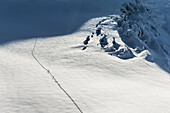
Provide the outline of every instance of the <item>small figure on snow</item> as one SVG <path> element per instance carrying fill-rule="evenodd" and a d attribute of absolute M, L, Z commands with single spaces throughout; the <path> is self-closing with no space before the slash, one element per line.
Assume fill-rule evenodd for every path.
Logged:
<path fill-rule="evenodd" d="M 113 37 L 113 39 L 112 44 L 115 45 L 116 44 L 115 39 L 115 37 Z"/>
<path fill-rule="evenodd" d="M 84 41 L 84 45 L 87 45 L 90 40 L 90 36 L 87 36 L 86 40 Z"/>
<path fill-rule="evenodd" d="M 96 35 L 99 36 L 101 33 L 101 28 L 98 28 L 96 31 Z"/>
<path fill-rule="evenodd" d="M 108 36 L 106 35 L 104 35 L 103 38 L 102 37 L 99 41 L 101 46 L 101 48 L 104 48 L 107 44 L 108 46 L 108 42 L 106 37 Z"/>

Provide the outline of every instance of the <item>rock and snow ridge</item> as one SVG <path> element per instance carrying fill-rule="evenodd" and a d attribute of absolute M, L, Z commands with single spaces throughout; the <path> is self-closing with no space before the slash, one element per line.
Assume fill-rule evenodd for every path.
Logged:
<path fill-rule="evenodd" d="M 160 67 L 169 72 L 170 72 L 170 43 L 169 45 L 170 40 L 168 34 L 162 29 L 160 23 L 156 20 L 158 20 L 156 16 L 152 14 L 151 10 L 147 8 L 144 4 L 142 4 L 140 0 L 135 0 L 135 2 L 123 3 L 121 10 L 120 8 L 121 14 L 122 15 L 112 15 L 110 16 L 100 20 L 96 25 L 96 31 L 92 32 L 86 39 L 84 42 L 85 47 L 84 45 L 83 51 L 87 48 L 88 42 L 89 44 L 91 39 L 92 41 L 94 37 L 94 34 L 98 38 L 97 42 L 101 47 L 104 51 L 111 55 L 117 56 L 119 58 L 124 59 L 128 59 L 136 57 L 142 54 L 146 54 L 145 55 L 146 60 L 157 63 Z"/>
<path fill-rule="evenodd" d="M 169 73 L 161 69 L 154 63 L 145 60 L 147 53 L 153 54 L 150 51 L 146 52 L 145 50 L 138 54 L 130 47 L 124 45 L 128 44 L 124 42 L 120 36 L 117 27 L 114 32 L 111 28 L 110 30 L 112 40 L 115 36 L 115 42 L 113 40 L 108 41 L 111 45 L 117 43 L 123 48 L 129 48 L 136 57 L 130 58 L 127 60 L 123 60 L 117 57 L 113 51 L 110 52 L 116 56 L 109 55 L 102 52 L 100 47 L 96 46 L 96 44 L 100 45 L 99 41 L 100 37 L 95 35 L 84 52 L 81 50 L 83 46 L 82 42 L 86 35 L 96 30 L 95 25 L 101 20 L 108 18 L 109 17 L 104 17 L 100 18 L 94 18 L 89 21 L 77 32 L 69 35 L 54 37 L 49 37 L 45 39 L 39 37 L 34 53 L 39 61 L 50 70 L 72 97 L 73 97 L 84 113 L 170 113 L 170 78 Z M 78 113 L 78 111 L 65 94 L 57 87 L 55 83 L 41 67 L 35 61 L 30 54 L 34 45 L 35 40 L 33 39 L 15 42 L 14 42 L 0 46 L 0 91 L 0 112 L 5 113 Z M 113 16 L 113 18 L 121 20 L 121 16 Z M 104 25 L 104 30 L 109 31 L 109 27 Z M 115 19 L 113 25 L 117 26 L 117 22 Z M 104 46 L 103 51 L 108 46 Z M 110 23 L 110 27 L 114 27 Z M 115 51 L 119 51 L 120 47 L 119 48 Z M 163 33 L 159 32 L 161 36 Z M 107 22 L 110 22 L 109 18 Z"/>

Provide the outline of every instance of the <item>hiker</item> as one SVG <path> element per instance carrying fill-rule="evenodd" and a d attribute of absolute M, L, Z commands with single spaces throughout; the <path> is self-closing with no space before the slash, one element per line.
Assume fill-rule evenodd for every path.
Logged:
<path fill-rule="evenodd" d="M 86 40 L 84 41 L 84 45 L 87 45 L 88 43 L 89 40 L 90 42 L 90 36 L 87 36 Z"/>
<path fill-rule="evenodd" d="M 113 37 L 113 39 L 112 44 L 115 45 L 116 44 L 115 39 L 115 37 Z"/>
<path fill-rule="evenodd" d="M 99 36 L 101 33 L 101 28 L 98 28 L 96 31 L 96 35 Z"/>
<path fill-rule="evenodd" d="M 103 48 L 108 44 L 107 37 L 106 39 L 107 35 L 104 35 L 103 38 L 100 39 L 100 43 L 102 49 Z"/>

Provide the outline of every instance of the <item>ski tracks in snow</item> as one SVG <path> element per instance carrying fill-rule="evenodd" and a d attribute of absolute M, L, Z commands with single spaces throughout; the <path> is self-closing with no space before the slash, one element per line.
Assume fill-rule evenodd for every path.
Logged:
<path fill-rule="evenodd" d="M 33 58 L 34 58 L 39 65 L 45 70 L 47 71 L 47 72 L 52 78 L 58 86 L 68 97 L 76 107 L 79 111 L 80 113 L 84 113 L 83 112 L 80 107 L 79 107 L 75 101 L 67 92 L 60 84 L 55 77 L 51 72 L 49 69 L 48 69 L 42 64 L 41 63 L 36 57 L 34 54 L 34 51 L 36 47 L 37 41 L 39 39 L 36 38 L 33 48 L 31 53 Z"/>

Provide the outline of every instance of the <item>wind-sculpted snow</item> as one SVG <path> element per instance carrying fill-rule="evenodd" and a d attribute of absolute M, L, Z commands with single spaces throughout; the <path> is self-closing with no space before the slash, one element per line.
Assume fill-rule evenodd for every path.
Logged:
<path fill-rule="evenodd" d="M 124 59 L 130 59 L 138 56 L 145 53 L 146 55 L 146 60 L 153 62 L 155 62 L 166 71 L 170 72 L 170 43 L 169 45 L 170 40 L 167 33 L 161 28 L 161 26 L 157 20 L 157 17 L 151 13 L 151 10 L 149 9 L 140 2 L 140 0 L 135 0 L 135 2 L 123 3 L 121 10 L 120 8 L 121 14 L 120 16 L 113 15 L 113 16 L 106 17 L 100 20 L 96 26 L 96 30 L 89 35 L 84 42 L 84 46 L 83 50 L 85 50 L 90 40 L 94 40 L 94 38 L 97 38 L 97 45 L 100 45 L 101 49 L 108 53 L 108 54 L 116 56 L 119 58 Z"/>
<path fill-rule="evenodd" d="M 164 21 L 161 23 L 157 17 L 147 9 L 142 12 L 142 6 L 139 11 L 135 11 L 130 17 L 129 3 L 126 2 L 122 8 L 122 14 L 118 15 L 114 15 L 92 19 L 83 25 L 79 31 L 68 35 L 62 36 L 39 38 L 36 44 L 34 39 L 25 40 L 19 41 L 15 41 L 11 43 L 0 45 L 0 101 L 0 113 L 78 113 L 78 110 L 70 100 L 56 84 L 58 80 L 65 89 L 80 107 L 84 113 L 170 113 L 170 77 L 167 69 L 168 65 L 167 61 L 169 57 L 169 35 L 165 32 Z M 2 10 L 5 6 L 6 11 L 13 11 L 5 16 L 2 14 L 0 18 L 0 40 L 4 41 L 7 33 L 10 38 L 17 36 L 26 36 L 27 32 L 32 39 L 32 33 L 43 33 L 48 35 L 52 32 L 59 32 L 59 30 L 67 29 L 63 26 L 68 24 L 64 19 L 62 28 L 51 27 L 49 21 L 54 19 L 51 23 L 56 22 L 53 16 L 60 17 L 58 21 L 66 16 L 70 17 L 75 14 L 71 11 L 70 15 L 64 15 L 70 13 L 63 13 L 63 17 L 60 15 L 52 15 L 59 13 L 55 11 L 48 15 L 46 14 L 55 7 L 51 7 L 50 10 L 44 10 L 47 12 L 41 12 L 40 15 L 35 16 L 40 18 L 35 20 L 29 18 L 26 20 L 15 18 L 6 18 L 16 14 L 16 13 L 22 17 L 24 16 L 21 15 L 23 7 L 29 10 L 28 6 L 33 6 L 32 10 L 37 6 L 29 3 L 43 3 L 44 5 L 42 9 L 47 6 L 49 8 L 47 1 L 51 2 L 58 1 L 66 3 L 75 0 L 0 0 L 0 3 Z M 90 13 L 91 9 L 98 9 L 98 7 L 90 7 L 83 4 L 83 7 L 81 14 L 75 21 L 77 26 L 79 22 L 78 19 L 86 17 L 85 21 L 90 17 L 98 16 L 94 13 Z M 108 6 L 105 3 L 109 1 L 117 4 L 111 4 L 116 10 L 121 0 L 84 0 L 84 3 L 96 3 L 95 6 Z M 22 3 L 20 2 L 27 3 L 26 7 L 19 5 L 19 14 L 15 8 L 17 7 L 15 3 Z M 14 9 L 7 7 L 1 3 L 10 2 Z M 88 12 L 84 13 L 85 7 L 89 8 Z M 41 20 L 41 22 L 35 23 L 43 17 L 47 17 Z M 70 18 L 66 18 L 69 23 L 72 22 Z M 101 14 L 109 15 L 105 11 Z M 155 2 L 163 0 L 151 0 Z M 52 31 L 48 28 L 53 28 L 54 31 Z M 37 25 L 44 22 L 43 25 Z M 167 71 L 162 70 L 160 66 Z M 46 19 L 50 19 L 47 21 L 43 21 Z M 26 26 L 24 22 L 28 22 Z M 27 28 L 30 23 L 29 30 Z M 32 48 L 36 45 L 36 49 Z M 5 11 L 0 10 L 0 13 Z M 45 36 L 41 34 L 38 36 Z M 51 4 L 55 6 L 57 4 Z M 37 12 L 33 14 L 39 14 Z M 113 11 L 111 14 L 115 14 Z M 84 37 L 89 34 L 86 38 Z M 81 50 L 83 47 L 84 51 Z M 68 11 L 68 9 L 63 11 Z M 25 37 L 20 38 L 25 39 Z"/>

